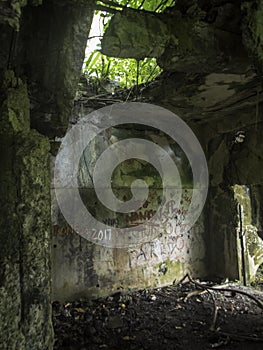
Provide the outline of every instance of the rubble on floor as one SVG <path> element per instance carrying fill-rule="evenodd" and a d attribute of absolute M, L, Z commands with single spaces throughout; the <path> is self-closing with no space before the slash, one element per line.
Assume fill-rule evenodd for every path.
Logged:
<path fill-rule="evenodd" d="M 263 291 L 250 287 L 245 287 L 235 283 L 229 283 L 215 287 L 225 289 L 220 291 L 210 289 L 213 285 L 209 283 L 188 280 L 187 282 L 156 289 L 136 291 L 125 294 L 119 292 L 107 297 L 94 300 L 81 300 L 62 304 L 57 301 L 53 302 L 53 320 L 56 337 L 54 350 L 97 350 L 101 349 L 118 350 L 126 349 L 133 350 L 150 350 L 191 349 L 200 350 L 217 348 L 262 350 L 263 344 L 263 306 Z M 252 298 L 240 293 L 239 291 L 253 297 Z"/>

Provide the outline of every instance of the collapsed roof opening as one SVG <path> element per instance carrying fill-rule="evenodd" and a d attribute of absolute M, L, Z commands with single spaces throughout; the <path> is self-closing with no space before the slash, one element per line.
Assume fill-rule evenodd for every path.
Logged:
<path fill-rule="evenodd" d="M 142 84 L 145 85 L 154 80 L 162 71 L 155 58 L 153 57 L 146 57 L 141 59 L 113 57 L 102 53 L 101 44 L 101 40 L 112 16 L 112 15 L 103 11 L 98 11 L 94 15 L 85 53 L 85 58 L 83 66 L 83 73 L 89 84 L 94 86 L 96 93 L 105 92 L 110 92 L 114 94 L 116 89 L 131 88 Z"/>

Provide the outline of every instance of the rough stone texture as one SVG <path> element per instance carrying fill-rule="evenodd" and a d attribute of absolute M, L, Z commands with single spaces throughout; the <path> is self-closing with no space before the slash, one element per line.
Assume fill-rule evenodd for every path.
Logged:
<path fill-rule="evenodd" d="M 42 1 L 12 1 L 0 1 L 0 76 L 1 80 L 0 109 L 1 180 L 0 197 L 1 206 L 0 229 L 0 348 L 4 350 L 45 350 L 53 348 L 53 333 L 51 315 L 50 227 L 50 202 L 49 143 L 48 139 L 29 127 L 34 127 L 52 137 L 61 134 L 66 130 L 73 100 L 84 56 L 86 40 L 91 22 L 92 11 L 91 7 L 92 1 L 54 1 L 48 0 L 41 6 Z M 5 74 L 5 70 L 11 68 L 27 83 L 27 87 L 9 71 Z"/>
<path fill-rule="evenodd" d="M 31 126 L 42 133 L 51 137 L 60 136 L 64 133 L 67 127 L 84 57 L 86 43 L 92 19 L 94 1 L 77 1 L 73 0 L 63 1 L 47 0 L 40 7 L 41 0 L 25 1 L 0 1 L 0 30 L 1 47 L 0 54 L 0 68 L 15 69 L 17 74 L 27 80 L 30 99 L 31 117 Z M 19 29 L 19 34 L 15 31 Z"/>
<path fill-rule="evenodd" d="M 8 25 L 16 30 L 19 30 L 19 25 L 21 13 L 21 7 L 26 5 L 27 4 L 27 0 L 19 1 L 21 0 L 1 0 L 0 3 L 0 23 L 5 24 L 7 23 Z"/>
<path fill-rule="evenodd" d="M 263 25 L 262 21 L 263 11 L 263 4 L 262 0 L 256 0 L 254 1 L 242 1 L 242 18 L 243 32 L 242 30 L 243 41 L 252 57 L 254 58 L 254 61 L 260 73 L 262 73 L 263 57 L 262 43 L 263 39 Z"/>
<path fill-rule="evenodd" d="M 30 131 L 29 118 L 29 103 L 26 86 L 9 71 L 5 74 L 5 78 L 1 86 L 0 133 L 1 151 L 1 191 L 0 196 L 1 206 L 0 233 L 1 237 L 0 260 L 1 271 L 0 294 L 0 339 L 1 349 L 11 350 L 52 349 L 53 333 L 51 319 L 50 288 L 50 225 L 49 160 L 49 141 L 35 131 Z"/>
<path fill-rule="evenodd" d="M 230 172 L 228 179 L 234 184 L 262 184 L 263 173 L 262 160 L 263 141 L 261 136 L 263 128 L 262 123 L 260 123 L 253 126 L 245 129 L 246 135 L 245 141 L 241 144 L 237 144 L 232 147 L 230 153 L 230 158 L 228 167 L 227 171 Z M 252 119 L 254 116 L 252 114 Z"/>
<path fill-rule="evenodd" d="M 263 238 L 263 218 L 261 214 L 263 209 L 262 206 L 263 186 L 262 184 L 258 184 L 256 185 L 252 185 L 250 186 L 251 200 L 251 204 L 252 210 L 251 214 L 252 220 L 252 224 L 258 228 L 258 232 L 262 240 Z"/>
<path fill-rule="evenodd" d="M 126 8 L 123 12 L 115 14 L 111 20 L 101 42 L 102 48 L 102 53 L 111 56 L 123 58 L 134 58 L 140 60 L 146 57 L 159 57 L 164 51 L 165 47 L 170 39 L 169 31 L 165 23 L 158 19 L 157 15 L 149 13 L 141 13 L 133 9 Z"/>
<path fill-rule="evenodd" d="M 202 137 L 207 139 L 207 143 L 214 136 L 225 132 L 242 130 L 243 126 L 248 126 L 260 121 L 260 114 L 256 118 L 256 110 L 262 110 L 262 91 L 260 77 L 256 75 L 254 64 L 256 57 L 260 56 L 261 48 L 260 42 L 261 34 L 260 29 L 262 24 L 260 19 L 261 1 L 243 2 L 241 12 L 241 1 L 190 1 L 177 1 L 175 7 L 158 16 L 169 28 L 170 35 L 177 38 L 178 44 L 173 45 L 168 43 L 162 56 L 157 59 L 164 72 L 157 81 L 150 84 L 143 92 L 143 96 L 147 97 L 156 103 L 173 111 L 186 121 L 202 128 L 203 133 Z M 210 130 L 205 134 L 204 126 Z"/>
<path fill-rule="evenodd" d="M 148 57 L 156 57 L 160 66 L 167 71 L 199 73 L 203 72 L 208 73 L 242 73 L 246 71 L 249 65 L 248 55 L 243 45 L 240 27 L 241 10 L 239 1 L 220 4 L 214 4 L 213 8 L 205 8 L 204 4 L 194 1 L 189 1 L 188 9 L 183 8 L 182 3 L 177 3 L 173 8 L 169 8 L 162 14 L 153 14 L 126 9 L 114 15 L 103 37 L 102 44 L 102 52 L 110 56 L 141 59 Z M 215 15 L 211 16 L 212 10 L 216 11 Z M 231 17 L 231 25 L 228 24 Z"/>
<path fill-rule="evenodd" d="M 228 278 L 233 280 L 239 278 L 239 263 L 237 245 L 237 229 L 238 224 L 237 207 L 237 203 L 234 197 L 234 193 L 232 187 L 221 187 L 210 187 L 205 211 L 206 219 L 205 235 L 207 256 L 206 254 L 207 264 L 210 268 L 210 276 L 213 278 Z"/>
<path fill-rule="evenodd" d="M 245 265 L 244 269 L 246 277 L 246 281 L 249 283 L 254 280 L 258 268 L 263 262 L 263 239 L 259 237 L 257 227 L 253 225 L 253 219 L 251 203 L 251 191 L 249 187 L 236 185 L 234 187 L 235 197 L 237 201 L 242 207 L 242 233 L 244 242 L 245 250 Z M 239 247 L 238 251 L 241 261 L 241 245 L 239 241 Z M 237 226 L 238 234 L 240 234 L 240 225 Z M 240 279 L 242 280 L 242 271 L 240 271 Z M 242 265 L 240 263 L 240 270 Z M 258 216 L 261 218 L 261 215 Z"/>
<path fill-rule="evenodd" d="M 28 3 L 35 6 L 40 5 L 42 4 L 42 0 L 1 0 L 0 3 L 0 23 L 3 24 L 7 24 L 16 31 L 19 31 L 20 27 L 20 19 L 22 11 L 22 8 L 28 4 Z"/>
<path fill-rule="evenodd" d="M 206 229 L 208 234 L 207 239 L 207 251 L 211 253 L 212 269 L 213 273 L 230 277 L 232 269 L 232 278 L 242 279 L 241 268 L 241 259 L 239 233 L 239 229 L 238 202 L 244 206 L 244 225 L 246 225 L 246 238 L 245 242 L 246 262 L 246 271 L 247 281 L 251 281 L 255 276 L 256 271 L 262 259 L 262 244 L 258 232 L 261 228 L 261 217 L 260 206 L 261 200 L 260 192 L 257 190 L 261 188 L 262 176 L 262 162 L 261 155 L 262 151 L 261 138 L 258 136 L 262 127 L 261 123 L 245 127 L 240 129 L 245 131 L 245 140 L 239 144 L 236 140 L 236 134 L 232 130 L 231 124 L 227 126 L 227 122 L 223 127 L 221 124 L 221 132 L 209 142 L 207 149 L 211 188 L 206 211 L 208 220 Z M 253 196 L 248 195 L 243 189 L 243 186 L 235 186 L 238 184 L 254 184 Z M 251 206 L 251 197 L 253 201 L 254 213 Z M 222 258 L 217 252 L 223 252 Z"/>
<path fill-rule="evenodd" d="M 18 62 L 20 76 L 26 75 L 28 81 L 31 104 L 31 126 L 42 133 L 51 137 L 60 136 L 64 134 L 67 128 L 75 94 L 80 75 L 85 52 L 86 43 L 92 19 L 92 1 L 81 2 L 71 1 L 62 1 L 46 0 L 42 6 L 36 7 L 28 6 L 24 8 L 16 50 L 15 60 Z"/>

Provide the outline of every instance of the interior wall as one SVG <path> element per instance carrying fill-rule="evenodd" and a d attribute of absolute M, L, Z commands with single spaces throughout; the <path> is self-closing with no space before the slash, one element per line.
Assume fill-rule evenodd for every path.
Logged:
<path fill-rule="evenodd" d="M 259 118 L 258 123 L 246 126 L 240 122 L 239 128 L 235 128 L 225 123 L 224 128 L 209 141 L 207 146 L 208 162 L 210 177 L 210 189 L 206 209 L 206 231 L 208 259 L 211 263 L 211 276 L 216 277 L 243 280 L 243 271 L 239 230 L 240 224 L 239 203 L 243 208 L 243 227 L 245 256 L 246 262 L 245 272 L 247 282 L 251 282 L 255 277 L 255 273 L 263 257 L 262 240 L 260 236 L 262 216 L 261 205 L 262 199 L 260 190 L 262 186 L 262 139 L 258 136 L 263 128 Z M 244 137 L 238 137 L 241 131 Z M 255 116 L 252 112 L 251 119 Z"/>
<path fill-rule="evenodd" d="M 157 130 L 139 130 L 132 127 L 124 128 L 120 126 L 97 136 L 95 141 L 91 142 L 84 152 L 83 157 L 86 161 L 80 161 L 80 193 L 88 211 L 100 221 L 114 227 L 133 227 L 130 245 L 125 248 L 117 248 L 118 242 L 112 247 L 102 246 L 101 243 L 109 243 L 111 231 L 103 232 L 93 229 L 93 233 L 95 244 L 84 239 L 79 235 L 66 223 L 57 206 L 54 189 L 52 190 L 53 234 L 52 265 L 53 299 L 60 300 L 72 300 L 78 297 L 99 297 L 119 290 L 126 291 L 133 289 L 162 286 L 180 280 L 187 272 L 196 277 L 206 276 L 204 233 L 204 220 L 202 215 L 192 229 L 187 233 L 184 227 L 184 219 L 191 200 L 192 192 L 191 172 L 186 157 L 176 143 Z M 166 147 L 166 152 L 173 153 L 180 173 L 183 186 L 182 197 L 179 208 L 172 199 L 166 198 L 161 212 L 148 227 L 147 231 L 142 237 L 136 228 L 141 224 L 152 218 L 163 200 L 162 182 L 158 173 L 152 166 L 139 160 L 131 159 L 119 165 L 113 172 L 111 187 L 120 200 L 127 200 L 131 195 L 130 189 L 132 182 L 139 178 L 145 181 L 149 187 L 149 195 L 146 202 L 141 206 L 139 210 L 124 214 L 114 212 L 101 205 L 96 195 L 92 180 L 94 167 L 101 153 L 111 145 L 117 142 L 132 137 L 158 142 Z M 75 156 L 75 151 L 67 156 Z M 60 170 L 66 175 L 66 169 Z M 171 221 L 169 225 L 165 225 L 167 221 Z M 90 122 L 87 116 L 86 123 Z"/>

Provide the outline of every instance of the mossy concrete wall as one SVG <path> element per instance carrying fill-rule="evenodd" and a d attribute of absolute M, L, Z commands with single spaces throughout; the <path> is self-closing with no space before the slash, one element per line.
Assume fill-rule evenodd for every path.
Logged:
<path fill-rule="evenodd" d="M 50 223 L 49 140 L 34 131 L 30 130 L 29 115 L 29 102 L 26 86 L 18 79 L 14 75 L 12 71 L 7 71 L 1 83 L 0 120 L 1 168 L 0 172 L 1 184 L 0 200 L 1 204 L 0 231 L 0 264 L 1 268 L 0 291 L 0 347 L 7 350 L 52 349 L 53 339 L 53 334 L 51 318 L 50 289 L 51 278 L 50 249 Z"/>
<path fill-rule="evenodd" d="M 212 279 L 216 278 L 223 279 L 227 277 L 232 280 L 239 278 L 239 269 L 237 239 L 236 229 L 238 222 L 236 204 L 233 191 L 230 186 L 222 187 L 216 186 L 218 187 L 210 187 L 205 210 L 206 222 L 206 233 L 205 237 L 206 243 L 206 249 L 207 253 L 206 257 L 209 268 L 209 274 Z"/>
<path fill-rule="evenodd" d="M 252 207 L 253 199 L 250 187 L 237 185 L 232 189 L 234 189 L 235 197 L 237 201 L 241 206 L 242 209 L 241 216 L 239 219 L 239 224 L 237 228 L 238 232 L 239 244 L 239 254 L 240 262 L 242 259 L 242 255 L 240 239 L 241 239 L 240 234 L 241 235 L 244 243 L 244 258 L 245 266 L 242 266 L 242 261 L 240 264 L 240 279 L 243 280 L 243 274 L 245 274 L 245 278 L 248 283 L 254 280 L 258 268 L 263 262 L 263 239 L 259 235 L 257 222 L 254 221 Z M 242 231 L 240 231 L 240 219 L 242 223 Z M 255 186 L 252 191 L 256 192 L 255 191 Z M 260 219 L 263 215 L 260 213 Z"/>
<path fill-rule="evenodd" d="M 0 181 L 0 204 L 1 208 L 0 229 L 0 348 L 4 350 L 45 350 L 53 348 L 53 333 L 51 315 L 51 270 L 50 255 L 51 211 L 49 157 L 50 143 L 46 136 L 53 137 L 60 135 L 66 130 L 85 52 L 85 48 L 93 12 L 93 1 L 64 1 L 42 0 L 24 1 L 9 0 L 0 2 L 0 136 L 1 158 Z"/>
<path fill-rule="evenodd" d="M 93 10 L 93 1 L 79 1 L 69 0 L 65 1 L 45 0 L 41 6 L 28 6 L 23 9 L 22 14 L 22 19 L 16 47 L 14 49 L 14 59 L 17 63 L 17 70 L 20 76 L 26 76 L 28 81 L 28 87 L 31 99 L 31 126 L 43 134 L 50 137 L 61 136 L 64 134 L 67 128 L 79 79 L 84 58 L 87 39 L 92 20 Z"/>
<path fill-rule="evenodd" d="M 86 150 L 80 163 L 79 175 L 80 193 L 88 211 L 98 220 L 114 227 L 133 227 L 134 233 L 131 244 L 126 248 L 111 248 L 100 245 L 100 233 L 94 227 L 94 235 L 97 239 L 97 244 L 91 243 L 74 232 L 65 221 L 58 208 L 53 190 L 53 203 L 52 207 L 53 217 L 53 238 L 52 261 L 53 298 L 60 300 L 74 299 L 78 297 L 98 297 L 116 291 L 160 286 L 177 281 L 189 271 L 194 277 L 206 276 L 203 216 L 188 233 L 184 229 L 184 219 L 192 196 L 190 167 L 185 156 L 177 144 L 159 131 L 118 127 L 110 130 L 96 137 L 95 141 L 91 142 Z M 148 230 L 145 234 L 149 238 L 147 243 L 142 241 L 139 230 L 135 232 L 136 228 L 139 224 L 147 222 L 156 212 L 160 205 L 163 198 L 162 183 L 160 176 L 154 167 L 140 160 L 130 159 L 118 165 L 113 172 L 111 187 L 118 198 L 125 201 L 131 198 L 131 183 L 139 178 L 145 181 L 149 187 L 149 195 L 146 202 L 138 210 L 125 214 L 117 213 L 108 209 L 101 204 L 95 193 L 92 180 L 94 167 L 98 158 L 111 144 L 130 137 L 144 139 L 159 143 L 165 147 L 167 152 L 174 152 L 183 185 L 182 200 L 179 209 L 173 200 L 166 199 L 160 216 L 152 223 L 148 225 Z M 172 222 L 163 232 L 162 227 L 167 220 Z M 110 229 L 107 233 L 110 240 Z"/>
<path fill-rule="evenodd" d="M 263 8 L 263 0 L 256 0 L 252 2 L 250 1 L 242 1 L 241 7 L 242 11 L 243 19 L 242 23 L 243 29 L 242 33 L 243 41 L 247 48 L 250 54 L 254 58 L 254 62 L 259 72 L 262 74 L 263 60 L 263 52 L 262 48 L 263 36 L 263 26 L 262 22 Z"/>
<path fill-rule="evenodd" d="M 217 131 L 206 147 L 208 155 L 208 162 L 210 177 L 210 191 L 206 208 L 206 236 L 208 259 L 211 263 L 211 276 L 224 277 L 243 280 L 242 273 L 241 245 L 239 228 L 240 218 L 238 204 L 243 205 L 243 212 L 242 216 L 245 251 L 245 267 L 246 279 L 249 283 L 254 279 L 256 271 L 263 258 L 262 240 L 260 236 L 262 228 L 262 194 L 260 190 L 262 186 L 262 152 L 263 148 L 262 139 L 259 135 L 262 131 L 262 124 L 260 118 L 255 120 L 256 115 L 252 113 L 250 117 L 251 122 L 254 121 L 254 125 L 247 125 L 237 118 L 234 122 L 215 125 Z M 243 132 L 244 137 L 241 141 L 237 135 L 240 130 Z M 240 129 L 236 128 L 239 123 Z"/>
<path fill-rule="evenodd" d="M 118 290 L 127 291 L 131 289 L 150 288 L 169 284 L 174 281 L 178 281 L 188 272 L 195 277 L 206 276 L 204 236 L 202 217 L 199 222 L 188 233 L 172 232 L 167 236 L 160 236 L 148 243 L 133 245 L 128 248 L 110 248 L 92 243 L 84 239 L 76 233 L 64 222 L 53 221 L 52 286 L 52 300 L 72 300 L 82 297 L 101 297 Z"/>

